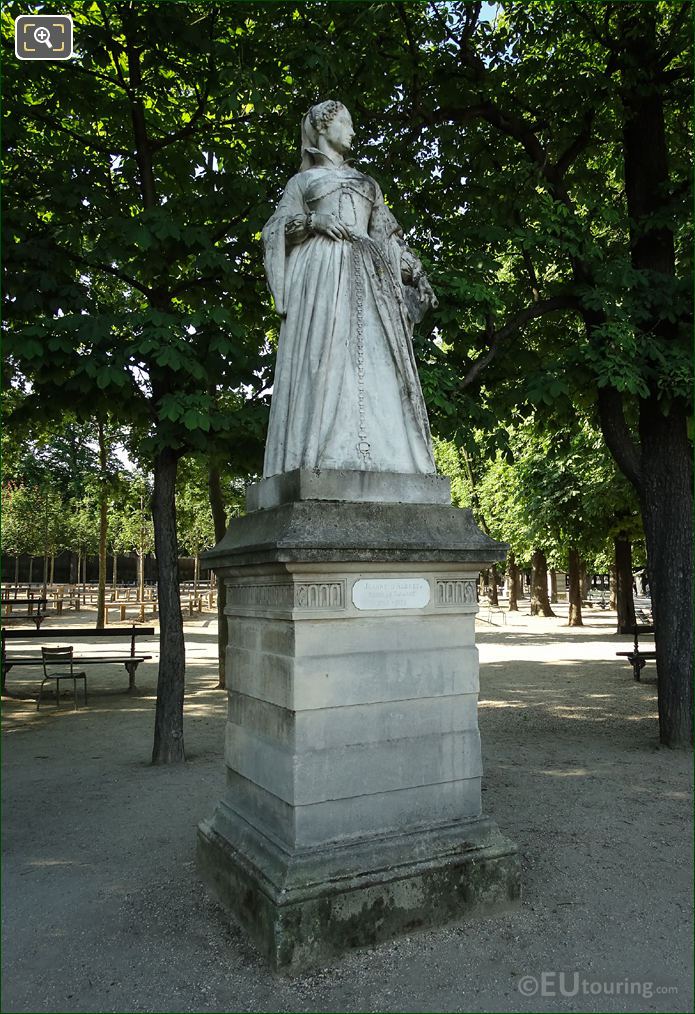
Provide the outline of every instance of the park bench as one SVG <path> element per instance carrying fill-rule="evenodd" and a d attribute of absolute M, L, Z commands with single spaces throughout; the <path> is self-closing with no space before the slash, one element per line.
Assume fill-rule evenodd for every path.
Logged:
<path fill-rule="evenodd" d="M 651 624 L 638 624 L 634 626 L 621 628 L 620 633 L 632 635 L 634 643 L 632 651 L 625 651 L 617 652 L 616 655 L 620 657 L 626 657 L 633 668 L 634 681 L 640 681 L 641 677 L 641 671 L 644 667 L 649 659 L 656 659 L 656 652 L 652 650 L 646 651 L 640 651 L 639 644 L 639 639 L 640 635 L 654 634 L 656 628 Z"/>
<path fill-rule="evenodd" d="M 43 597 L 31 597 L 23 598 L 3 599 L 0 603 L 2 610 L 1 619 L 3 626 L 9 621 L 17 619 L 24 620 L 25 618 L 31 620 L 35 625 L 37 632 L 46 616 L 47 604 L 47 598 Z M 25 607 L 25 615 L 16 615 L 15 610 L 18 607 Z M 36 606 L 36 612 L 33 611 Z"/>
<path fill-rule="evenodd" d="M 157 599 L 153 599 L 142 603 L 136 602 L 119 602 L 111 604 L 106 604 L 104 612 L 104 619 L 105 625 L 113 622 L 111 612 L 118 610 L 119 619 L 121 623 L 125 622 L 127 618 L 127 610 L 132 608 L 140 613 L 140 621 L 144 620 L 146 606 L 150 608 L 153 616 L 157 614 Z"/>
<path fill-rule="evenodd" d="M 155 627 L 138 627 L 133 625 L 127 629 L 64 628 L 60 630 L 39 631 L 23 630 L 2 630 L 2 692 L 5 692 L 6 675 L 14 666 L 42 666 L 42 657 L 34 655 L 7 655 L 6 640 L 44 640 L 49 639 L 67 642 L 74 639 L 85 638 L 92 640 L 107 638 L 130 638 L 130 651 L 103 655 L 73 655 L 73 662 L 81 667 L 92 665 L 123 664 L 129 676 L 128 692 L 136 692 L 135 679 L 136 671 L 141 662 L 151 659 L 152 655 L 136 654 L 136 638 L 143 636 L 154 636 Z"/>

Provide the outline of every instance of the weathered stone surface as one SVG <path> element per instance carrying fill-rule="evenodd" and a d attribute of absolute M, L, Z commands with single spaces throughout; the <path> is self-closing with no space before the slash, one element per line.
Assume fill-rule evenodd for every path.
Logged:
<path fill-rule="evenodd" d="M 212 821 L 200 827 L 199 853 L 202 872 L 277 968 L 300 969 L 357 945 L 375 942 L 403 931 L 509 905 L 518 899 L 518 868 L 514 849 L 480 813 L 481 756 L 475 704 L 479 676 L 474 634 L 477 570 L 504 559 L 506 548 L 479 531 L 470 512 L 450 507 L 450 481 L 436 475 L 429 425 L 412 349 L 413 327 L 437 298 L 376 183 L 344 160 L 354 134 L 349 113 L 339 101 L 313 105 L 302 121 L 302 164 L 263 231 L 266 274 L 281 324 L 262 482 L 248 489 L 248 515 L 233 521 L 221 542 L 203 560 L 226 584 L 228 716 L 226 742 L 227 786 Z"/>
<path fill-rule="evenodd" d="M 300 468 L 368 470 L 429 474 L 436 472 L 426 410 L 411 345 L 413 326 L 436 301 L 419 258 L 406 246 L 403 231 L 386 206 L 378 184 L 344 159 L 353 134 L 349 111 L 339 103 L 332 101 L 315 104 L 302 123 L 302 170 L 290 179 L 278 207 L 263 230 L 264 260 L 269 284 L 281 321 L 263 474 L 273 476 Z"/>
<path fill-rule="evenodd" d="M 311 709 L 298 712 L 230 690 L 228 705 L 229 721 L 289 749 L 298 750 L 316 750 L 466 730 L 477 728 L 477 693 L 457 694 L 438 697 L 425 697 L 408 700 L 378 702 L 329 708 Z"/>
<path fill-rule="evenodd" d="M 373 836 L 377 827 L 381 833 L 396 833 L 419 827 L 460 820 L 465 816 L 471 819 L 479 816 L 481 811 L 481 789 L 479 776 L 433 785 L 417 786 L 384 792 L 375 792 L 345 799 L 338 799 L 298 805 L 289 803 L 229 768 L 227 772 L 227 790 L 219 806 L 231 808 L 252 826 L 288 850 L 324 848 L 327 842 L 335 843 L 348 839 Z"/>
<path fill-rule="evenodd" d="M 299 469 L 265 478 L 248 486 L 246 490 L 246 507 L 248 512 L 270 508 L 283 504 L 307 500 L 436 504 L 450 505 L 451 501 L 451 483 L 448 477 L 432 474 L 381 472 L 362 470 L 349 470 L 325 469 Z"/>
<path fill-rule="evenodd" d="M 199 852 L 203 873 L 276 967 L 305 968 L 349 948 L 407 931 L 514 904 L 518 896 L 518 867 L 514 849 L 481 814 L 481 758 L 477 719 L 478 659 L 474 641 L 477 570 L 504 555 L 504 548 L 479 532 L 468 512 L 442 505 L 308 500 L 261 510 L 232 523 L 225 539 L 208 557 L 227 586 L 229 704 L 225 756 L 228 782 L 211 823 L 201 825 Z"/>
<path fill-rule="evenodd" d="M 377 651 L 354 652 L 344 655 L 334 652 L 323 655 L 297 655 L 293 657 L 232 647 L 227 648 L 230 673 L 234 673 L 232 687 L 240 692 L 296 711 L 427 697 L 448 696 L 478 692 L 478 671 L 477 650 L 473 647 L 446 648 L 433 653 L 431 649 L 406 651 L 385 647 Z"/>
<path fill-rule="evenodd" d="M 323 501 L 303 501 L 254 512 L 233 520 L 223 540 L 202 557 L 205 566 L 214 568 L 224 574 L 240 566 L 273 562 L 407 562 L 453 562 L 458 564 L 487 565 L 505 558 L 507 547 L 489 538 L 475 524 L 471 511 L 448 506 L 405 503 L 347 503 Z"/>
<path fill-rule="evenodd" d="M 212 821 L 200 823 L 198 842 L 198 865 L 206 881 L 254 940 L 275 969 L 292 973 L 320 964 L 354 947 L 372 945 L 400 934 L 468 917 L 489 914 L 516 906 L 520 897 L 519 863 L 514 846 L 501 836 L 492 822 L 481 819 L 347 844 L 331 849 L 293 854 L 286 852 L 234 814 L 219 809 Z"/>
<path fill-rule="evenodd" d="M 228 767 L 289 803 L 299 805 L 332 799 L 348 799 L 369 793 L 384 792 L 481 776 L 479 735 L 477 729 L 394 739 L 384 739 L 378 742 L 331 746 L 322 750 L 299 750 L 282 746 L 243 727 L 227 723 L 225 757 Z M 371 830 L 380 830 L 378 823 Z"/>

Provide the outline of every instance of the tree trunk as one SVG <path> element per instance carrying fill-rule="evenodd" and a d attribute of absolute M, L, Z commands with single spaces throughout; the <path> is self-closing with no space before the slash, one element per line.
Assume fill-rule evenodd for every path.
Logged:
<path fill-rule="evenodd" d="M 580 559 L 580 584 L 581 596 L 583 600 L 588 599 L 591 585 L 590 582 L 590 575 L 588 574 L 586 565 L 584 561 Z"/>
<path fill-rule="evenodd" d="M 656 642 L 660 739 L 668 747 L 686 747 L 693 741 L 692 630 L 692 461 L 687 432 L 688 406 L 677 399 L 664 403 L 655 382 L 648 398 L 640 399 L 639 424 L 641 459 L 638 485 L 645 531 Z M 676 275 L 675 251 L 670 212 L 671 190 L 664 110 L 665 79 L 657 39 L 654 5 L 622 4 L 616 6 L 626 57 L 622 68 L 623 134 L 626 200 L 631 232 L 630 240 L 632 265 L 644 281 L 653 279 L 655 288 L 673 285 Z M 640 317 L 634 325 L 646 341 L 652 343 L 655 335 L 665 346 L 673 345 L 690 327 L 687 318 L 674 323 L 666 318 L 660 299 L 646 304 L 651 313 Z"/>
<path fill-rule="evenodd" d="M 52 554 L 50 558 L 49 583 L 50 587 L 54 584 L 55 566 L 55 554 Z"/>
<path fill-rule="evenodd" d="M 576 547 L 570 547 L 569 552 L 569 592 L 568 596 L 569 602 L 568 626 L 573 627 L 583 626 L 582 611 L 582 601 L 580 571 L 580 558 Z"/>
<path fill-rule="evenodd" d="M 105 625 L 106 599 L 108 514 L 107 485 L 106 486 L 107 450 L 103 423 L 99 421 L 98 428 L 99 460 L 100 474 L 99 499 L 99 547 L 97 608 L 96 629 L 103 629 Z"/>
<path fill-rule="evenodd" d="M 225 667 L 228 641 L 228 622 L 225 612 L 227 587 L 224 578 L 219 581 L 217 595 L 218 631 L 218 689 L 226 689 L 226 671 Z M 213 520 L 216 542 L 220 542 L 226 531 L 226 515 L 219 470 L 213 464 L 208 467 L 208 480 L 209 498 Z"/>
<path fill-rule="evenodd" d="M 45 598 L 47 592 L 48 580 L 49 556 L 48 552 L 45 552 L 43 558 L 43 569 L 42 590 L 42 594 Z"/>
<path fill-rule="evenodd" d="M 154 484 L 152 507 L 157 565 L 158 601 L 160 624 L 160 655 L 152 762 L 158 764 L 184 761 L 183 712 L 185 677 L 185 647 L 179 589 L 175 491 L 178 459 L 174 451 L 167 447 L 156 452 L 154 462 Z M 130 89 L 132 126 L 142 194 L 142 206 L 147 210 L 157 204 L 156 183 L 153 169 L 152 154 L 145 116 L 139 48 L 135 41 L 138 30 L 137 17 L 134 6 L 125 7 L 123 16 Z M 153 400 L 156 405 L 167 391 L 166 382 L 153 378 Z M 144 556 L 143 552 L 142 571 L 144 591 Z"/>
<path fill-rule="evenodd" d="M 137 559 L 138 573 L 138 589 L 139 617 L 139 622 L 144 622 L 145 616 L 144 596 L 145 586 L 145 580 L 144 576 L 145 566 L 145 555 L 143 546 L 141 544 Z M 161 635 L 161 627 L 160 629 L 160 637 Z"/>
<path fill-rule="evenodd" d="M 617 602 L 617 575 L 615 561 L 614 561 L 610 568 L 609 599 L 609 608 L 616 611 L 618 607 Z"/>
<path fill-rule="evenodd" d="M 617 615 L 617 627 L 618 633 L 624 633 L 626 629 L 635 625 L 636 620 L 635 615 L 632 578 L 632 551 L 631 542 L 623 535 L 619 535 L 614 540 L 616 583 Z"/>
<path fill-rule="evenodd" d="M 489 574 L 490 590 L 489 600 L 491 605 L 497 606 L 499 605 L 497 584 L 498 580 L 498 574 L 496 564 L 493 564 L 488 573 Z"/>
<path fill-rule="evenodd" d="M 685 420 L 678 429 L 673 420 L 656 407 L 652 419 L 642 410 L 640 424 L 643 452 L 643 483 L 642 510 L 649 562 L 649 575 L 657 660 L 660 737 L 663 744 L 673 747 L 688 746 L 692 740 L 692 570 L 692 519 L 690 460 Z"/>
<path fill-rule="evenodd" d="M 80 549 L 77 554 L 77 562 L 76 575 L 75 586 L 77 594 L 78 608 L 80 601 L 80 595 L 79 588 L 81 571 L 82 559 L 82 554 Z"/>
<path fill-rule="evenodd" d="M 115 551 L 113 555 L 112 576 L 112 589 L 115 594 L 117 590 L 117 575 L 118 555 Z"/>
<path fill-rule="evenodd" d="M 557 571 L 553 569 L 550 572 L 550 604 L 557 604 L 558 602 L 557 575 Z"/>
<path fill-rule="evenodd" d="M 200 557 L 197 552 L 194 558 L 194 569 L 193 592 L 195 598 L 197 595 L 199 579 Z"/>
<path fill-rule="evenodd" d="M 16 554 L 15 558 L 14 581 L 15 586 L 17 586 L 19 581 L 19 568 L 20 556 Z"/>
<path fill-rule="evenodd" d="M 83 591 L 83 598 L 86 604 L 86 594 L 87 572 L 88 555 L 86 551 L 83 555 L 83 559 L 82 563 L 83 567 L 82 581 Z"/>
<path fill-rule="evenodd" d="M 551 608 L 548 595 L 547 564 L 545 554 L 540 550 L 535 550 L 532 559 L 531 590 L 531 616 L 541 615 L 547 617 L 552 617 L 556 615 Z"/>
<path fill-rule="evenodd" d="M 29 567 L 28 584 L 31 589 L 33 578 L 33 568 L 34 560 L 33 556 L 29 556 Z"/>
<path fill-rule="evenodd" d="M 509 603 L 508 607 L 509 611 L 518 611 L 518 592 L 519 572 L 514 553 L 511 550 L 508 555 L 507 569 L 508 573 L 509 597 Z"/>
<path fill-rule="evenodd" d="M 154 465 L 154 483 L 152 507 L 158 575 L 158 596 L 160 627 L 160 654 L 152 764 L 181 762 L 185 761 L 183 719 L 185 679 L 185 648 L 178 576 L 178 550 L 176 528 L 175 490 L 177 469 L 177 455 L 171 448 L 164 448 L 156 454 Z"/>

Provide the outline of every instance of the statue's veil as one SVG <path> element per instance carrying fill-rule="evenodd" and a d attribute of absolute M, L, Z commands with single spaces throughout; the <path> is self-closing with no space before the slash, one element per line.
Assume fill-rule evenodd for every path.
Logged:
<path fill-rule="evenodd" d="M 301 158 L 300 171 L 304 171 L 315 164 L 315 160 L 311 150 L 318 146 L 319 134 L 315 124 L 320 121 L 322 114 L 326 112 L 326 107 L 329 107 L 331 116 L 339 110 L 345 108 L 342 103 L 335 100 L 326 100 L 312 106 L 302 119 L 301 134 Z"/>
<path fill-rule="evenodd" d="M 300 143 L 301 157 L 300 171 L 304 171 L 314 165 L 314 158 L 308 149 L 317 147 L 318 140 L 318 133 L 311 122 L 311 116 L 312 108 L 305 115 L 302 120 L 301 131 L 301 139 Z"/>

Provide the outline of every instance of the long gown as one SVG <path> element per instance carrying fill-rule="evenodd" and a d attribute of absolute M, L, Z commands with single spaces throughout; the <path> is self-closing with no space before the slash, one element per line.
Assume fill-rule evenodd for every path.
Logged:
<path fill-rule="evenodd" d="M 365 470 L 416 473 L 435 473 L 427 414 L 412 349 L 413 318 L 417 319 L 415 290 L 403 283 L 420 263 L 404 244 L 398 224 L 385 206 L 377 182 L 346 164 L 340 167 L 324 162 L 292 177 L 277 208 L 263 231 L 266 273 L 277 310 L 282 317 L 263 475 L 269 476 L 299 468 Z M 307 216 L 309 212 L 332 213 L 349 228 L 354 239 L 338 241 L 307 231 Z"/>

